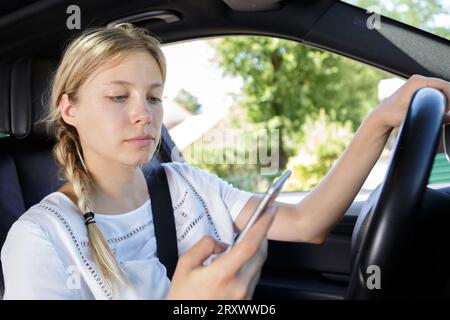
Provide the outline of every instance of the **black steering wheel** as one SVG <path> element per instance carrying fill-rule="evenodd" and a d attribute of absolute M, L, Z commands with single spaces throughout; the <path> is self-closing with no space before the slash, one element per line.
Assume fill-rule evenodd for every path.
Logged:
<path fill-rule="evenodd" d="M 411 271 L 414 267 L 414 238 L 420 237 L 417 231 L 420 221 L 420 207 L 432 167 L 441 129 L 442 120 L 445 109 L 445 96 L 439 91 L 432 88 L 422 88 L 416 92 L 412 98 L 407 114 L 400 128 L 388 169 L 382 186 L 372 194 L 379 200 L 374 200 L 374 206 L 363 215 L 359 217 L 355 227 L 352 248 L 355 254 L 346 299 L 382 299 L 403 298 L 414 294 L 414 275 Z"/>

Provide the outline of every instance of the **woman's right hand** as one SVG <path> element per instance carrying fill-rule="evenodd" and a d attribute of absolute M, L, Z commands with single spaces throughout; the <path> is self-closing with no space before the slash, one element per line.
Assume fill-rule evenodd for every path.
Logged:
<path fill-rule="evenodd" d="M 212 300 L 218 299 L 222 300 L 251 299 L 260 276 L 261 268 L 267 257 L 267 240 L 266 235 L 273 221 L 277 208 L 272 206 L 263 214 L 239 243 L 227 253 L 220 256 L 207 266 L 203 266 L 203 261 L 207 259 L 211 254 L 223 252 L 226 248 L 218 243 L 211 237 L 205 236 L 184 254 L 180 258 L 173 276 L 171 288 L 166 299 L 178 299 L 189 300 L 193 299 Z"/>

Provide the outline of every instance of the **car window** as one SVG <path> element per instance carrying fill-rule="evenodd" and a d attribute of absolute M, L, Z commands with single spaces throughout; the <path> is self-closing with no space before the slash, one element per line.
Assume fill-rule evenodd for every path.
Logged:
<path fill-rule="evenodd" d="M 172 137 L 188 162 L 216 174 L 239 188 L 254 192 L 264 192 L 272 180 L 288 168 L 294 173 L 282 189 L 287 197 L 290 193 L 295 199 L 313 189 L 326 174 L 347 146 L 362 121 L 381 99 L 395 91 L 404 81 L 388 73 L 338 55 L 313 48 L 288 40 L 257 36 L 229 36 L 179 43 L 163 47 L 168 62 L 168 71 L 164 102 L 164 121 Z M 394 129 L 379 160 L 365 182 L 358 197 L 364 199 L 384 178 L 396 133 Z"/>

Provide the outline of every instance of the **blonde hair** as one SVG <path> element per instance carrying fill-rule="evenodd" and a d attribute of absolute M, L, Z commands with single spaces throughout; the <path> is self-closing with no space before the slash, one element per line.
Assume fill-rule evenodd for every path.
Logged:
<path fill-rule="evenodd" d="M 139 50 L 148 52 L 158 64 L 164 85 L 166 77 L 166 64 L 164 55 L 160 48 L 161 43 L 157 38 L 152 36 L 144 29 L 138 28 L 128 23 L 124 23 L 111 27 L 101 27 L 88 29 L 72 41 L 67 46 L 57 69 L 53 76 L 51 83 L 48 115 L 37 123 L 46 122 L 47 133 L 52 132 L 56 138 L 56 143 L 53 148 L 52 154 L 58 164 L 58 177 L 61 181 L 66 179 L 72 183 L 74 191 L 78 199 L 77 204 L 81 214 L 94 210 L 90 195 L 94 181 L 87 168 L 83 159 L 83 151 L 76 128 L 66 123 L 62 118 L 59 103 L 63 94 L 67 94 L 72 101 L 76 101 L 78 89 L 99 66 L 114 61 L 120 62 L 126 55 L 133 51 Z M 89 240 L 91 244 L 93 257 L 106 283 L 111 287 L 115 284 L 125 284 L 129 281 L 124 271 L 116 259 L 108 243 L 95 223 L 90 223 L 87 227 Z"/>

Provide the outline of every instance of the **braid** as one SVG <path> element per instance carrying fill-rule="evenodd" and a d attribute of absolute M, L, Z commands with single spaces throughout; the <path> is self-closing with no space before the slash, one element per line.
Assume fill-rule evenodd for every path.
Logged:
<path fill-rule="evenodd" d="M 93 206 L 89 196 L 92 186 L 93 180 L 86 167 L 83 160 L 77 135 L 73 134 L 72 127 L 62 123 L 56 131 L 56 143 L 53 149 L 52 153 L 59 165 L 59 169 L 64 171 L 57 173 L 60 177 L 62 173 L 71 183 L 78 200 L 77 205 L 80 211 L 80 215 L 93 211 Z M 127 280 L 124 271 L 116 259 L 108 243 L 102 234 L 96 223 L 91 223 L 87 225 L 89 241 L 92 249 L 93 257 L 103 276 L 105 281 L 111 286 L 115 283 L 126 284 Z"/>

